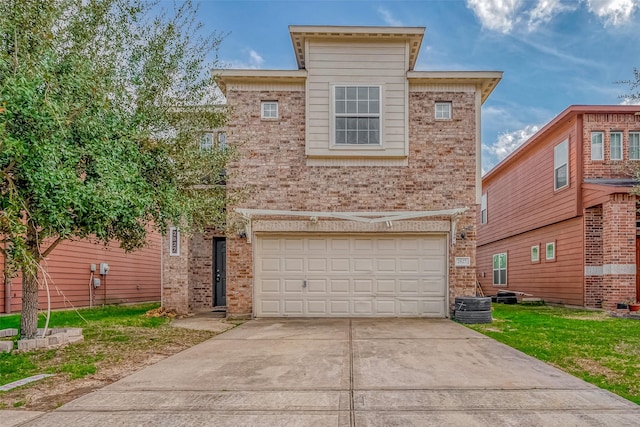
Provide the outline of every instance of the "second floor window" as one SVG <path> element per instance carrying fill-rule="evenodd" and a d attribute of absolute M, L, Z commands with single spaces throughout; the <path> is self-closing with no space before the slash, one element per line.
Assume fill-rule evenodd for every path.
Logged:
<path fill-rule="evenodd" d="M 640 160 L 640 132 L 629 132 L 629 160 Z"/>
<path fill-rule="evenodd" d="M 604 160 L 604 154 L 603 145 L 604 147 L 603 138 L 603 132 L 591 132 L 591 160 Z"/>
<path fill-rule="evenodd" d="M 336 86 L 334 90 L 335 124 L 335 145 L 342 145 L 350 144 L 379 145 L 381 140 L 380 135 L 381 113 L 381 90 L 379 86 Z"/>
<path fill-rule="evenodd" d="M 610 132 L 610 160 L 623 160 L 622 139 L 622 132 Z"/>
<path fill-rule="evenodd" d="M 568 139 L 559 144 L 554 147 L 554 189 L 557 190 L 567 186 L 568 184 Z"/>
<path fill-rule="evenodd" d="M 261 119 L 278 119 L 278 101 L 263 101 L 261 104 Z"/>
<path fill-rule="evenodd" d="M 486 224 L 488 219 L 487 214 L 487 193 L 483 193 L 485 194 L 482 194 L 481 203 L 481 224 Z"/>
<path fill-rule="evenodd" d="M 452 117 L 452 102 L 435 102 L 435 118 L 441 120 L 450 120 Z"/>

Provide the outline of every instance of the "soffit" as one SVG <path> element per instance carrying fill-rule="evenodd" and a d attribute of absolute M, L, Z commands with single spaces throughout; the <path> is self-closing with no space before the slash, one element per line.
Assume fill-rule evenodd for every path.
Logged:
<path fill-rule="evenodd" d="M 310 39 L 326 39 L 346 41 L 354 40 L 365 41 L 406 41 L 409 45 L 409 70 L 413 70 L 420 48 L 425 30 L 425 27 L 385 27 L 365 26 L 361 27 L 355 26 L 289 26 L 290 34 L 299 69 L 306 69 L 305 52 L 305 40 Z"/>
<path fill-rule="evenodd" d="M 503 73 L 499 71 L 411 71 L 406 74 L 410 84 L 458 84 L 475 85 L 480 91 L 483 104 L 501 80 Z"/>

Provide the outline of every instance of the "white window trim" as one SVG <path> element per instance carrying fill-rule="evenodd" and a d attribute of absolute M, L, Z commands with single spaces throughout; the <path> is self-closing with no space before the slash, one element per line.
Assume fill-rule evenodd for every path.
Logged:
<path fill-rule="evenodd" d="M 556 257 L 556 251 L 555 242 L 547 242 L 545 246 L 545 259 L 548 261 L 555 261 Z M 552 250 L 552 255 L 550 258 L 549 254 L 549 251 L 550 247 Z"/>
<path fill-rule="evenodd" d="M 540 261 L 540 245 L 533 245 L 530 250 L 531 256 L 531 262 L 534 263 L 539 263 Z"/>
<path fill-rule="evenodd" d="M 279 118 L 279 106 L 278 101 L 261 101 L 261 119 L 270 120 L 274 120 Z M 266 106 L 275 106 L 275 116 L 270 115 L 266 115 Z"/>
<path fill-rule="evenodd" d="M 554 174 L 553 172 L 554 190 L 556 191 L 568 187 L 570 183 L 570 179 L 569 160 L 570 159 L 569 152 L 569 140 L 567 139 L 554 146 Z M 556 155 L 556 151 L 562 144 L 566 144 L 566 162 L 557 164 Z M 561 167 L 566 165 L 566 184 L 562 185 L 563 186 L 558 186 L 557 177 L 557 172 Z"/>
<path fill-rule="evenodd" d="M 434 105 L 434 118 L 437 120 L 452 120 L 452 102 L 448 101 L 436 101 Z M 447 106 L 447 111 L 446 109 L 447 116 L 445 117 L 438 117 L 438 106 Z"/>
<path fill-rule="evenodd" d="M 640 131 L 630 131 L 629 134 L 629 160 L 640 160 Z M 637 149 L 636 153 L 639 154 L 635 157 L 632 157 L 632 150 L 631 145 L 632 147 L 632 142 L 638 143 L 637 144 Z M 632 141 L 632 139 L 634 140 L 636 141 Z"/>
<path fill-rule="evenodd" d="M 492 282 L 493 286 L 498 286 L 500 287 L 505 286 L 505 288 L 508 284 L 508 256 L 507 252 L 501 252 L 503 253 L 498 253 L 493 255 L 492 260 Z M 504 269 L 500 268 L 500 266 L 497 270 L 494 265 L 495 263 L 495 258 L 496 256 L 500 256 L 502 255 L 506 256 L 505 257 L 505 265 Z M 505 283 L 496 283 L 495 278 L 495 271 L 500 271 L 503 270 L 505 271 L 504 277 L 505 275 Z M 500 272 L 498 275 L 500 276 Z"/>
<path fill-rule="evenodd" d="M 604 132 L 600 131 L 592 131 L 591 134 L 591 141 L 590 145 L 591 149 L 591 160 L 596 161 L 600 161 L 604 160 Z M 594 136 L 596 136 L 597 135 L 601 136 L 600 137 L 600 157 L 595 157 L 594 154 Z"/>
<path fill-rule="evenodd" d="M 336 83 L 331 85 L 330 90 L 330 127 L 329 131 L 330 145 L 329 144 L 330 149 L 341 150 L 379 150 L 384 149 L 384 89 L 383 85 L 374 83 Z M 337 114 L 335 110 L 335 92 L 337 87 L 377 87 L 379 90 L 379 111 L 378 115 L 379 121 L 379 144 L 336 144 L 336 122 Z"/>
<path fill-rule="evenodd" d="M 619 131 L 611 131 L 610 134 L 610 160 L 614 160 L 618 161 L 623 160 L 624 152 L 623 136 L 623 132 Z M 620 153 L 619 157 L 614 157 L 613 155 L 613 151 L 612 136 L 615 135 L 619 135 L 620 139 L 619 140 L 620 145 L 619 148 L 619 153 Z"/>
<path fill-rule="evenodd" d="M 486 224 L 488 221 L 487 199 L 487 193 L 483 193 L 481 199 L 481 224 Z"/>

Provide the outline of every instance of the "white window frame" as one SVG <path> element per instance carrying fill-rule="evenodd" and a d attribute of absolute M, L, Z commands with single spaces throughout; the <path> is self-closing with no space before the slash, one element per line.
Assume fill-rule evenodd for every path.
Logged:
<path fill-rule="evenodd" d="M 214 133 L 212 132 L 204 132 L 202 136 L 200 142 L 200 149 L 203 150 L 209 150 L 213 149 L 214 143 Z"/>
<path fill-rule="evenodd" d="M 492 272 L 492 278 L 493 286 L 507 286 L 508 280 L 507 281 L 508 263 L 508 257 L 506 252 L 493 255 Z M 502 266 L 502 260 L 504 260 L 504 266 Z M 498 273 L 497 277 L 496 276 L 496 272 Z M 497 267 L 496 264 L 496 259 L 497 261 Z M 496 282 L 496 277 L 498 280 Z M 501 273 L 504 271 L 504 274 Z"/>
<path fill-rule="evenodd" d="M 367 147 L 374 148 L 380 148 L 383 143 L 383 131 L 382 133 L 383 119 L 382 103 L 383 97 L 383 89 L 381 85 L 371 84 L 337 84 L 332 87 L 331 95 L 332 121 L 331 137 L 332 147 L 363 148 Z M 369 89 L 374 88 L 378 89 L 377 111 L 358 112 L 359 107 L 358 98 L 360 88 L 365 88 Z M 365 130 L 358 129 L 359 119 L 377 119 L 377 129 L 365 129 L 368 139 L 377 132 L 378 141 L 374 143 L 364 142 L 357 142 L 359 135 L 359 131 L 364 132 Z M 342 131 L 343 128 L 338 129 L 338 123 L 339 119 L 356 119 L 356 129 L 350 129 L 349 124 L 353 122 L 345 121 L 344 136 L 344 141 L 338 137 L 338 131 Z M 338 100 L 337 91 L 344 88 L 345 94 L 344 102 L 345 102 L 344 111 L 338 108 Z M 349 132 L 355 130 L 356 134 L 356 142 L 347 142 Z M 355 100 L 349 98 L 347 92 L 351 89 L 355 89 L 357 93 Z M 356 112 L 348 112 L 348 102 L 355 102 Z M 367 95 L 367 109 L 371 108 L 375 99 L 369 97 L 369 92 Z"/>
<path fill-rule="evenodd" d="M 533 245 L 530 250 L 531 256 L 531 262 L 534 263 L 539 263 L 540 261 L 540 245 Z"/>
<path fill-rule="evenodd" d="M 279 108 L 278 101 L 261 101 L 261 119 L 265 119 L 269 120 L 278 119 L 279 117 Z"/>
<path fill-rule="evenodd" d="M 437 101 L 439 102 L 435 102 L 434 109 L 434 116 L 436 120 L 452 120 L 452 102 L 448 101 L 447 102 L 441 101 Z"/>
<path fill-rule="evenodd" d="M 555 242 L 547 242 L 545 246 L 545 257 L 546 261 L 555 261 L 556 257 L 556 246 Z M 550 254 L 551 251 L 551 256 Z"/>
<path fill-rule="evenodd" d="M 559 190 L 565 188 L 569 186 L 569 145 L 568 140 L 564 140 L 564 141 L 558 144 L 554 148 L 554 190 Z M 563 185 L 559 185 L 558 177 L 560 170 L 565 166 L 566 173 L 565 171 L 566 181 Z"/>
<path fill-rule="evenodd" d="M 640 131 L 629 131 L 629 160 L 640 160 Z"/>
<path fill-rule="evenodd" d="M 610 131 L 610 160 L 623 160 L 623 132 L 619 131 Z M 615 144 L 616 142 L 615 153 L 615 157 L 614 154 L 614 139 L 616 139 Z"/>
<path fill-rule="evenodd" d="M 487 193 L 483 193 L 481 199 L 481 224 L 485 224 L 488 222 L 487 199 Z"/>
<path fill-rule="evenodd" d="M 601 161 L 604 160 L 604 132 L 600 131 L 591 131 L 591 160 Z M 597 145 L 597 151 L 595 148 Z"/>

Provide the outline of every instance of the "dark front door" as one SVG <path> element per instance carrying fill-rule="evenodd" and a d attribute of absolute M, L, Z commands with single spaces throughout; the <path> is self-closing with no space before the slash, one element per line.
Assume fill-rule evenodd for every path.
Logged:
<path fill-rule="evenodd" d="M 213 265 L 213 293 L 214 297 L 213 306 L 226 306 L 226 240 L 223 238 L 214 238 L 213 253 L 214 260 Z"/>

